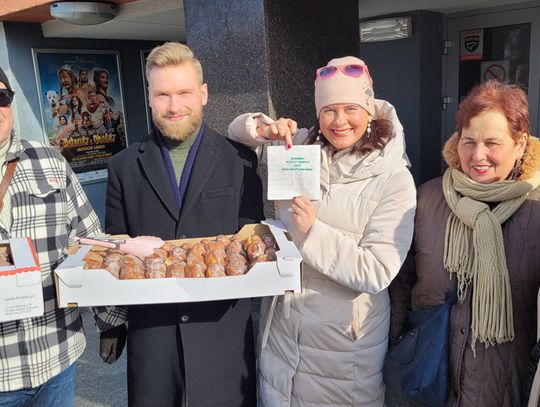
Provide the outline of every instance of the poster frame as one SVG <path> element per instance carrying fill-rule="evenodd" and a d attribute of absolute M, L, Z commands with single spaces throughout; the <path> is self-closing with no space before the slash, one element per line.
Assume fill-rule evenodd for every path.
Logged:
<path fill-rule="evenodd" d="M 146 60 L 152 49 L 140 49 L 141 64 L 142 76 L 145 107 L 145 110 L 147 122 L 147 128 L 149 134 L 153 128 L 151 109 L 149 103 L 148 83 L 146 76 Z"/>
<path fill-rule="evenodd" d="M 64 63 L 58 66 L 57 70 L 69 64 L 73 70 L 83 68 L 93 71 L 95 69 L 105 67 L 109 72 L 110 89 L 114 88 L 113 101 L 109 110 L 117 115 L 117 120 L 121 125 L 120 129 L 116 128 L 115 132 L 118 136 L 120 145 L 115 152 L 111 152 L 111 157 L 129 145 L 129 139 L 126 121 L 126 113 L 120 54 L 119 50 L 71 49 L 43 48 L 31 48 L 36 83 L 39 100 L 39 106 L 43 135 L 43 143 L 61 149 L 56 146 L 54 134 L 51 128 L 50 108 L 47 96 L 47 90 L 60 91 L 59 99 L 63 98 L 62 94 L 63 89 L 57 77 L 58 85 L 56 89 L 44 89 L 51 86 L 43 83 L 42 76 L 51 79 L 52 75 L 51 61 L 55 61 L 65 55 Z M 82 163 L 80 168 L 75 169 L 74 165 L 70 163 L 80 181 L 86 183 L 90 183 L 102 180 L 107 178 L 107 164 L 109 157 L 94 163 L 89 159 L 87 169 Z M 79 161 L 83 161 L 83 156 Z"/>

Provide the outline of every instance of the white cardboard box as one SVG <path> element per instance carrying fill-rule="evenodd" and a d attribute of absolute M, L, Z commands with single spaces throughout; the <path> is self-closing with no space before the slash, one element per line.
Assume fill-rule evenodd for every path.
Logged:
<path fill-rule="evenodd" d="M 8 266 L 4 266 L 0 267 L 0 322 L 8 321 L 40 316 L 44 313 L 43 292 L 42 286 L 41 271 L 36 252 L 30 238 L 13 238 L 8 240 L 0 240 L 0 250 L 10 252 L 13 264 Z"/>
<path fill-rule="evenodd" d="M 172 278 L 133 280 L 118 280 L 105 269 L 83 270 L 83 259 L 92 246 L 81 246 L 77 252 L 69 256 L 55 271 L 57 279 L 57 298 L 60 307 L 83 306 L 125 305 L 182 302 L 192 302 L 279 295 L 288 291 L 301 292 L 301 280 L 300 271 L 302 258 L 294 244 L 287 239 L 285 227 L 279 221 L 267 221 L 262 224 L 244 226 L 238 234 L 246 236 L 255 233 L 263 234 L 271 232 L 274 236 L 279 247 L 276 253 L 277 261 L 256 264 L 244 275 L 213 278 Z M 181 240 L 192 242 L 200 241 L 204 238 Z"/>

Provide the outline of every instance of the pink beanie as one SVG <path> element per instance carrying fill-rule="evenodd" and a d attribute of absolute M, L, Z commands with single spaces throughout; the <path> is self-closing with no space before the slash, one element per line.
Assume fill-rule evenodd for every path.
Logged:
<path fill-rule="evenodd" d="M 343 103 L 353 103 L 359 105 L 372 115 L 374 115 L 374 94 L 370 77 L 367 69 L 367 65 L 360 59 L 355 57 L 347 56 L 347 57 L 332 59 L 327 66 L 358 65 L 365 66 L 365 71 L 360 77 L 356 78 L 346 75 L 339 71 L 333 76 L 326 79 L 316 78 L 315 85 L 315 105 L 318 118 L 320 111 L 323 107 L 334 104 Z"/>

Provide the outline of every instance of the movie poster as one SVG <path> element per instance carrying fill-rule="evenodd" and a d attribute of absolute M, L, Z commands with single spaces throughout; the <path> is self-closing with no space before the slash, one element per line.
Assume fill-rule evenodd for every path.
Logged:
<path fill-rule="evenodd" d="M 52 146 L 60 151 L 77 174 L 93 172 L 105 176 L 108 159 L 126 147 L 125 111 L 122 93 L 118 51 L 44 50 L 34 49 L 33 54 L 37 80 L 43 128 L 46 139 Z"/>

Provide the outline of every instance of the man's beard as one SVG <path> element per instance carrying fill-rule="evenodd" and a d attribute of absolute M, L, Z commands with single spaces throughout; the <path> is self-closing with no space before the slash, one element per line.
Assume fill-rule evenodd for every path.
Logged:
<path fill-rule="evenodd" d="M 161 115 L 152 114 L 153 123 L 160 131 L 164 136 L 171 140 L 182 141 L 186 139 L 196 131 L 200 126 L 202 122 L 202 110 L 195 113 L 193 111 L 186 121 L 182 121 L 177 123 L 169 121 Z"/>

